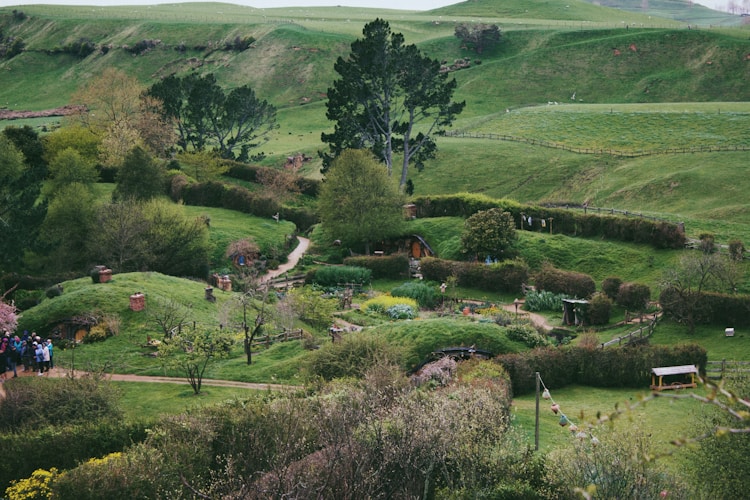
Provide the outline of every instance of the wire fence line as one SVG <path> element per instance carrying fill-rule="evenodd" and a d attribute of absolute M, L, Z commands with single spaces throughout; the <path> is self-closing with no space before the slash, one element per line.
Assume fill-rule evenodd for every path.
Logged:
<path fill-rule="evenodd" d="M 698 146 L 629 151 L 619 150 L 608 148 L 582 148 L 545 140 L 503 134 L 485 133 L 477 133 L 457 131 L 446 131 L 444 137 L 462 138 L 483 139 L 515 142 L 585 154 L 604 154 L 612 156 L 630 158 L 658 155 L 673 154 L 689 154 L 711 152 L 721 152 L 750 151 L 750 145 L 717 146 L 713 145 L 709 146 L 705 145 Z"/>

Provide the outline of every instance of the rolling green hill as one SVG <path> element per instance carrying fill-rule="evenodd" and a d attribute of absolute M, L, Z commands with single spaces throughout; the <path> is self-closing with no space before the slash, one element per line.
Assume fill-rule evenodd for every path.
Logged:
<path fill-rule="evenodd" d="M 216 3 L 145 6 L 141 8 L 24 6 L 25 20 L 16 19 L 9 8 L 0 9 L 0 33 L 25 39 L 26 51 L 12 59 L 0 61 L 0 105 L 13 109 L 41 110 L 63 105 L 80 85 L 109 65 L 136 75 L 145 86 L 170 73 L 212 72 L 226 88 L 247 84 L 279 108 L 280 128 L 263 148 L 266 166 L 279 166 L 288 155 L 302 152 L 315 159 L 303 170 L 309 176 L 318 176 L 320 133 L 331 127 L 325 117 L 326 91 L 336 76 L 332 68 L 337 57 L 344 56 L 366 22 L 380 16 L 430 56 L 447 62 L 469 57 L 472 66 L 453 73 L 458 82 L 456 98 L 468 102 L 454 129 L 467 134 L 498 134 L 553 143 L 562 148 L 588 148 L 634 152 L 699 146 L 727 148 L 747 148 L 750 92 L 750 42 L 747 29 L 688 28 L 673 12 L 715 12 L 682 2 L 650 2 L 648 14 L 623 2 L 606 7 L 581 1 L 541 0 L 504 2 L 473 0 L 427 12 L 394 11 L 337 7 L 259 9 Z M 447 137 L 439 139 L 439 156 L 411 176 L 418 194 L 470 191 L 527 202 L 570 202 L 656 213 L 685 222 L 691 235 L 710 228 L 720 241 L 736 237 L 750 240 L 750 220 L 746 216 L 744 193 L 748 152 L 733 151 L 626 158 L 605 153 L 585 154 L 507 141 Z M 502 29 L 502 44 L 480 55 L 467 51 L 453 34 L 456 22 L 496 22 Z M 82 59 L 60 52 L 59 48 L 84 37 L 101 49 Z M 222 50 L 226 41 L 250 35 L 257 41 L 245 52 Z M 142 40 L 158 40 L 154 47 L 136 56 L 125 50 Z M 35 126 L 54 126 L 55 119 L 34 120 Z"/>

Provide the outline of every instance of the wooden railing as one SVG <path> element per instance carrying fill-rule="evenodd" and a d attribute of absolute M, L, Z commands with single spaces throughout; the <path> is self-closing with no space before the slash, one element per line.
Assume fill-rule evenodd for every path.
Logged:
<path fill-rule="evenodd" d="M 706 377 L 709 379 L 718 380 L 728 376 L 742 374 L 750 374 L 750 361 L 736 361 L 724 359 L 720 361 L 708 361 L 706 368 Z"/>
<path fill-rule="evenodd" d="M 640 327 L 636 330 L 625 335 L 620 336 L 610 340 L 610 341 L 603 343 L 599 346 L 603 349 L 607 347 L 615 345 L 620 346 L 629 344 L 633 342 L 640 341 L 648 338 L 653 334 L 655 326 L 659 317 L 658 313 L 653 313 L 653 317 L 649 319 L 648 323 Z"/>
<path fill-rule="evenodd" d="M 252 341 L 252 347 L 269 347 L 275 343 L 302 339 L 304 335 L 304 329 L 297 329 L 295 330 L 285 330 L 276 334 L 268 334 Z"/>

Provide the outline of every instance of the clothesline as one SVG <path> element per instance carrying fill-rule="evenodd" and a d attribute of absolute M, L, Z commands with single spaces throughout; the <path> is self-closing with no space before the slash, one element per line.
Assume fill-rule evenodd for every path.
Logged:
<path fill-rule="evenodd" d="M 579 439 L 585 439 L 589 435 L 580 429 L 562 410 L 559 404 L 553 399 L 549 390 L 544 383 L 540 375 L 537 374 L 539 382 L 543 388 L 543 392 L 542 395 L 543 399 L 551 401 L 551 409 L 556 415 L 559 414 L 560 416 L 559 424 L 563 427 L 569 426 L 568 427 L 571 433 L 575 433 L 574 436 Z M 596 446 L 600 441 L 591 433 L 591 443 Z"/>

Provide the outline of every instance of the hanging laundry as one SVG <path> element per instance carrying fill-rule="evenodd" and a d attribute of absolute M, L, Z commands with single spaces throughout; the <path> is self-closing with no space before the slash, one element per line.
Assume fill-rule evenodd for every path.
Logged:
<path fill-rule="evenodd" d="M 544 228 L 546 227 L 546 223 L 545 219 L 541 219 L 541 227 Z"/>

